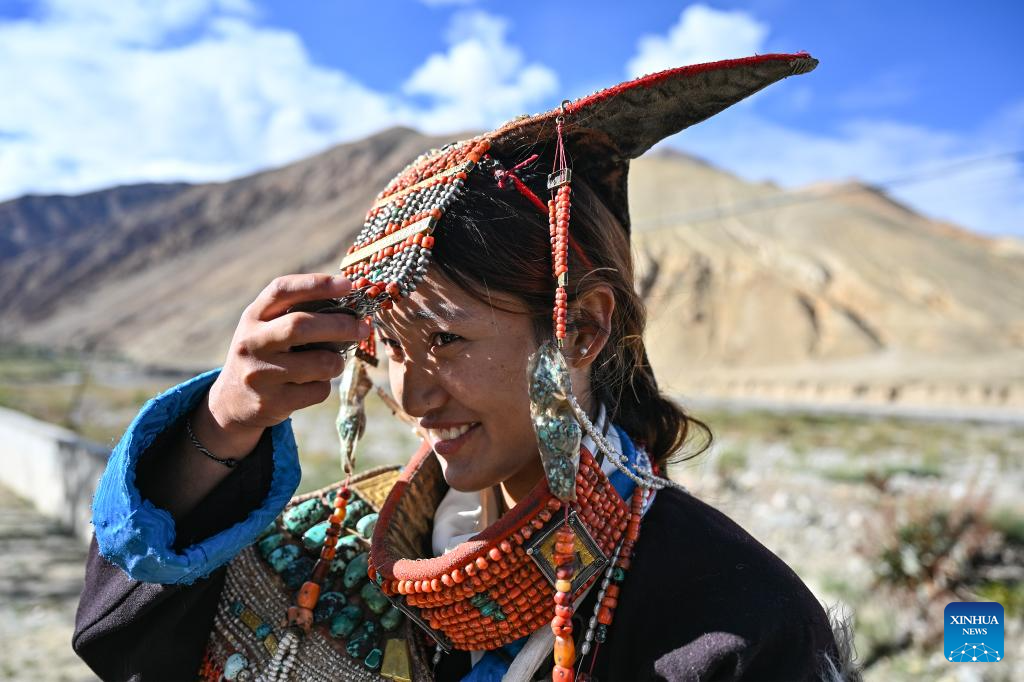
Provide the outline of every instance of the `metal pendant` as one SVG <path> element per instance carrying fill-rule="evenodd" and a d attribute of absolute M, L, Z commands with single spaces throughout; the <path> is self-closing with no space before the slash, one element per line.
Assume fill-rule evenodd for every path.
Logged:
<path fill-rule="evenodd" d="M 531 356 L 528 367 L 531 417 L 537 437 L 541 457 L 549 488 L 553 495 L 564 502 L 576 501 L 576 477 L 579 467 L 582 433 L 570 405 L 571 385 L 568 368 L 561 352 L 552 342 L 546 342 Z"/>
<path fill-rule="evenodd" d="M 576 511 L 572 511 L 567 521 L 574 532 L 575 552 L 575 572 L 572 578 L 572 594 L 577 594 L 582 587 L 607 566 L 609 559 L 579 517 Z M 555 533 L 566 522 L 560 514 L 557 514 L 524 544 L 527 554 L 538 566 L 541 571 L 553 586 L 556 581 L 556 567 L 554 559 L 554 552 L 556 537 Z"/>
<path fill-rule="evenodd" d="M 367 394 L 373 385 L 366 368 L 366 363 L 354 355 L 347 360 L 345 371 L 342 375 L 339 390 L 341 402 L 336 424 L 341 443 L 341 464 L 343 472 L 347 475 L 353 474 L 356 446 L 359 439 L 364 433 L 366 422 L 364 402 Z"/>

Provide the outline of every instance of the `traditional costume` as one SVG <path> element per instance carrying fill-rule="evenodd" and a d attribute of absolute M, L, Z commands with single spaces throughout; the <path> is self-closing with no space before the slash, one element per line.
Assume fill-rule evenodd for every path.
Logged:
<path fill-rule="evenodd" d="M 629 162 L 662 139 L 789 75 L 808 72 L 817 62 L 806 54 L 764 56 L 672 69 L 613 87 L 541 115 L 516 119 L 495 131 L 424 154 L 401 172 L 379 196 L 340 268 L 356 284 L 348 297 L 306 308 L 365 316 L 401 303 L 427 274 L 435 239 L 444 239 L 444 214 L 460 197 L 469 174 L 484 173 L 521 194 L 548 216 L 552 253 L 552 340 L 538 348 L 525 381 L 545 476 L 528 496 L 499 518 L 493 496 L 449 490 L 433 452 L 424 445 L 406 466 L 353 474 L 356 443 L 364 428 L 362 403 L 371 387 L 364 364 L 376 361 L 372 341 L 352 349 L 342 380 L 339 422 L 345 481 L 289 501 L 298 482 L 297 459 L 288 421 L 266 432 L 258 447 L 190 516 L 177 522 L 147 501 L 134 484 L 136 468 L 168 446 L 166 440 L 211 385 L 217 372 L 202 375 L 147 403 L 113 454 L 94 503 L 96 538 L 75 634 L 75 649 L 105 677 L 259 680 L 600 679 L 803 679 L 821 676 L 841 658 L 823 611 L 792 571 L 733 523 L 657 474 L 643 448 L 608 419 L 603 408 L 593 424 L 575 400 L 560 347 L 567 330 L 567 274 L 572 249 L 587 263 L 571 234 L 572 178 L 582 176 L 628 231 L 626 183 Z M 519 177 L 518 167 L 540 160 L 552 163 L 546 189 L 532 188 Z"/>

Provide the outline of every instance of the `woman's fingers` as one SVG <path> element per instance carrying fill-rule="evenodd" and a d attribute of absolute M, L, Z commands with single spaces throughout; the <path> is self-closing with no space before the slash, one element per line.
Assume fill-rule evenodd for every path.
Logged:
<path fill-rule="evenodd" d="M 353 286 L 345 276 L 319 273 L 302 274 L 288 275 L 275 278 L 258 296 L 248 308 L 247 312 L 258 320 L 266 321 L 271 320 L 283 314 L 292 306 L 300 302 L 328 298 L 337 298 L 348 294 Z"/>
<path fill-rule="evenodd" d="M 273 360 L 275 380 L 281 383 L 298 384 L 313 382 L 329 381 L 342 373 L 344 369 L 344 358 L 341 354 L 324 350 L 311 350 L 299 353 L 277 353 Z"/>
<path fill-rule="evenodd" d="M 331 381 L 318 381 L 299 384 L 288 384 L 282 387 L 283 401 L 289 406 L 289 413 L 322 402 L 329 397 L 331 390 Z"/>
<path fill-rule="evenodd" d="M 359 320 L 355 316 L 343 313 L 321 313 L 291 312 L 259 325 L 259 345 L 270 350 L 283 351 L 295 346 L 318 342 L 341 342 L 359 340 L 368 337 L 371 328 L 367 321 Z"/>

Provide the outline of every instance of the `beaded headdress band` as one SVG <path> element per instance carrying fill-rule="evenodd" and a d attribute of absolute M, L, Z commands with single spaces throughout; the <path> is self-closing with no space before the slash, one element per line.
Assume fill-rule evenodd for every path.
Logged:
<path fill-rule="evenodd" d="M 443 215 L 462 197 L 469 174 L 489 172 L 501 188 L 511 186 L 548 217 L 552 254 L 552 341 L 542 345 L 530 360 L 528 386 L 533 420 L 547 484 L 510 513 L 506 524 L 523 521 L 522 529 L 487 546 L 467 544 L 458 555 L 407 564 L 389 552 L 388 523 L 377 524 L 368 574 L 386 595 L 444 646 L 493 649 L 549 621 L 555 635 L 553 680 L 573 680 L 574 654 L 571 617 L 576 598 L 604 568 L 627 566 L 645 497 L 650 490 L 672 484 L 646 467 L 630 467 L 593 426 L 573 395 L 561 346 L 566 333 L 569 250 L 585 265 L 589 262 L 571 236 L 572 176 L 583 177 L 628 233 L 630 225 L 626 189 L 629 163 L 660 140 L 709 117 L 782 78 L 811 71 L 818 63 L 806 53 L 767 55 L 677 68 L 623 83 L 539 115 L 520 117 L 489 133 L 425 153 L 406 167 L 378 196 L 340 267 L 355 285 L 347 297 L 306 308 L 367 316 L 401 302 L 425 278 L 436 239 L 443 238 Z M 289 624 L 308 631 L 323 579 L 334 554 L 349 495 L 347 482 L 337 495 L 321 557 L 289 612 Z M 362 401 L 371 385 L 362 362 L 353 360 L 343 379 L 343 404 L 338 423 L 346 475 L 351 475 L 355 444 L 363 429 Z M 601 481 L 603 476 L 589 453 L 581 454 L 582 430 L 593 438 L 597 450 L 637 485 L 631 509 Z M 544 159 L 552 161 L 545 202 L 517 176 L 521 168 Z M 549 582 L 528 592 L 498 584 L 512 573 L 534 576 L 533 562 Z M 606 575 L 600 595 L 599 622 L 609 623 L 617 592 Z M 373 337 L 358 346 L 355 357 L 376 364 Z M 553 588 L 554 610 L 538 609 L 535 597 Z M 611 522 L 582 524 L 577 518 L 596 515 L 603 507 Z M 400 510 L 398 485 L 381 515 Z M 532 533 L 531 524 L 547 541 L 524 549 Z M 493 625 L 492 634 L 473 630 L 481 624 Z M 507 619 L 511 609 L 523 608 L 519 618 Z M 514 156 L 530 149 L 532 155 L 517 162 Z M 603 526 L 609 530 L 595 538 L 590 532 Z M 423 468 L 422 456 L 414 469 Z"/>

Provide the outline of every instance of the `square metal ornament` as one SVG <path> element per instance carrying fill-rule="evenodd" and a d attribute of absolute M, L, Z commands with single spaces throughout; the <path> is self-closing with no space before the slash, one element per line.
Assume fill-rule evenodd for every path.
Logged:
<path fill-rule="evenodd" d="M 564 168 L 548 175 L 547 188 L 552 190 L 571 183 L 571 168 Z"/>
<path fill-rule="evenodd" d="M 606 566 L 609 560 L 581 520 L 576 511 L 571 511 L 568 522 L 575 534 L 576 571 L 572 581 L 572 593 L 576 594 L 592 577 L 600 573 Z M 556 567 L 554 561 L 554 548 L 557 530 L 565 521 L 561 513 L 556 515 L 524 544 L 527 555 L 532 558 L 552 585 L 556 582 Z"/>

